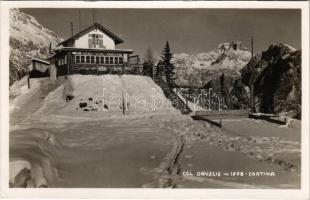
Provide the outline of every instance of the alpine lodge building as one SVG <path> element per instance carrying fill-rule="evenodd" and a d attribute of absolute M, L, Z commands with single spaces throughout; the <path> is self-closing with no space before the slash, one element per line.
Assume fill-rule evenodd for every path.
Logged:
<path fill-rule="evenodd" d="M 133 52 L 133 50 L 127 49 L 119 49 L 115 46 L 124 42 L 123 40 L 108 30 L 98 23 L 94 23 L 93 25 L 79 32 L 68 39 L 63 41 L 56 46 L 52 55 L 47 59 L 50 65 L 50 76 L 59 76 L 75 74 L 104 74 L 139 73 L 139 56 L 130 56 Z"/>

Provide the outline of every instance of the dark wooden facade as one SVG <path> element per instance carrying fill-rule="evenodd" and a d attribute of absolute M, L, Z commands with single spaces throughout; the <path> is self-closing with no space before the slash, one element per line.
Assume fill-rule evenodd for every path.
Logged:
<path fill-rule="evenodd" d="M 63 48 L 56 51 L 56 55 L 51 59 L 55 59 L 55 66 L 57 69 L 57 76 L 67 75 L 74 74 L 115 74 L 125 73 L 129 71 L 135 70 L 129 63 L 129 55 L 133 52 L 130 50 L 121 50 L 117 49 L 113 50 L 87 49 L 67 48 Z"/>
<path fill-rule="evenodd" d="M 49 77 L 50 75 L 50 67 L 49 69 L 50 64 L 49 62 L 39 59 L 32 59 L 32 69 L 29 73 L 29 78 L 34 78 Z"/>

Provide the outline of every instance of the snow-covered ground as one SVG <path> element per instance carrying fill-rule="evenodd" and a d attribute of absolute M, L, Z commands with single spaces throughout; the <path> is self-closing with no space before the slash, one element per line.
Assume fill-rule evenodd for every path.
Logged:
<path fill-rule="evenodd" d="M 166 109 L 170 104 L 159 87 L 148 77 L 125 75 L 85 76 L 75 75 L 69 77 L 66 83 L 52 87 L 50 81 L 45 79 L 32 80 L 31 88 L 27 89 L 27 78 L 15 83 L 10 90 L 10 183 L 12 187 L 188 187 L 263 188 L 267 187 L 278 188 L 300 188 L 300 126 L 282 127 L 262 121 L 256 121 L 248 119 L 223 120 L 224 129 L 219 129 L 211 126 L 205 122 L 192 120 L 191 116 L 183 115 L 173 109 Z M 194 173 L 199 170 L 234 171 L 238 170 L 247 171 L 267 170 L 276 172 L 276 177 L 262 177 L 255 179 L 247 177 L 211 177 L 183 176 L 183 172 L 190 171 Z M 145 109 L 137 109 L 134 104 L 136 100 L 134 96 L 145 96 Z M 68 92 L 75 97 L 67 103 L 65 99 Z M 116 96 L 125 99 L 126 94 L 130 95 L 127 101 L 110 98 Z M 158 104 L 154 107 L 153 100 L 154 95 Z M 161 100 L 165 106 L 159 107 Z M 122 105 L 126 108 L 123 114 Z M 117 105 L 113 110 L 113 104 Z"/>
<path fill-rule="evenodd" d="M 172 107 L 170 102 L 164 95 L 160 87 L 157 85 L 148 77 L 129 75 L 117 76 L 119 75 L 106 75 L 102 76 L 86 75 L 71 75 L 67 80 L 68 85 L 66 83 L 47 95 L 43 105 L 36 114 L 44 114 L 44 113 L 75 116 L 75 117 L 88 116 L 92 118 L 97 117 L 102 117 L 114 115 L 123 115 L 123 111 L 127 115 L 138 113 L 163 112 L 176 112 Z M 72 95 L 75 97 L 70 101 L 66 103 L 65 99 L 67 87 L 72 87 Z"/>

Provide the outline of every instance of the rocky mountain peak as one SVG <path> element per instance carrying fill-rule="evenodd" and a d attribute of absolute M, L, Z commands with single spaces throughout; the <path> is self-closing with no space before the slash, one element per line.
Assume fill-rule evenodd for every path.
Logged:
<path fill-rule="evenodd" d="M 247 64 L 251 58 L 251 53 L 248 49 L 243 46 L 241 42 L 229 42 L 225 43 L 220 44 L 210 52 L 194 54 L 188 54 L 184 53 L 178 54 L 174 54 L 172 61 L 176 68 L 177 80 L 177 84 L 185 86 L 193 86 L 202 87 L 208 83 L 212 79 L 217 76 L 219 76 L 223 73 L 229 77 L 233 77 L 240 76 L 239 70 L 243 68 Z M 196 77 L 203 77 L 200 79 Z"/>
<path fill-rule="evenodd" d="M 35 57 L 43 59 L 49 56 L 49 45 L 55 46 L 57 44 L 62 40 L 57 34 L 41 25 L 34 17 L 24 13 L 19 9 L 11 9 L 10 12 L 10 85 L 24 76 L 28 73 L 28 67 L 31 63 L 31 58 Z"/>

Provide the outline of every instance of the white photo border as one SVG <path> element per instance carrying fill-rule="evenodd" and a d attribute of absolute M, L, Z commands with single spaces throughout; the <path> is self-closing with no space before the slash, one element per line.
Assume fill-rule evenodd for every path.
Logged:
<path fill-rule="evenodd" d="M 0 101 L 1 105 L 1 171 L 0 178 L 1 196 L 8 198 L 110 198 L 124 198 L 165 199 L 177 198 L 184 199 L 202 198 L 223 199 L 240 198 L 263 199 L 309 199 L 309 1 L 292 2 L 266 1 L 163 1 L 114 1 L 98 2 L 64 1 L 5 1 L 7 2 L 0 2 L 1 13 L 0 11 L 1 38 L 0 42 L 1 60 L 0 70 L 1 90 L 1 97 Z M 29 188 L 25 189 L 9 188 L 9 98 L 9 10 L 12 8 L 94 8 L 100 8 L 185 8 L 189 9 L 202 8 L 252 9 L 301 9 L 302 17 L 302 95 L 302 132 L 301 147 L 302 151 L 301 176 L 301 189 L 143 189 L 110 189 L 102 188 L 98 189 L 92 188 L 88 189 L 80 188 L 69 189 L 59 188 Z"/>

